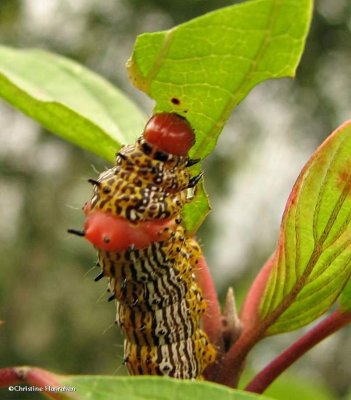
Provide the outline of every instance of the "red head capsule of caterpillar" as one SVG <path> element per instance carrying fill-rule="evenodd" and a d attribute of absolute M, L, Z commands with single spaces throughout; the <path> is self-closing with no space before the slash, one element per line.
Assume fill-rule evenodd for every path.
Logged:
<path fill-rule="evenodd" d="M 152 116 L 146 125 L 143 134 L 143 136 L 146 141 L 160 150 L 169 154 L 180 156 L 185 156 L 188 152 L 195 142 L 195 136 L 194 131 L 186 119 L 174 113 L 160 113 Z"/>
<path fill-rule="evenodd" d="M 174 229 L 175 224 L 175 220 L 167 220 L 147 221 L 134 224 L 123 218 L 101 211 L 94 211 L 87 214 L 84 229 L 84 237 L 93 244 L 96 248 L 108 251 L 123 251 L 133 246 L 138 249 L 148 247 L 151 243 L 163 240 L 168 236 L 167 232 Z"/>

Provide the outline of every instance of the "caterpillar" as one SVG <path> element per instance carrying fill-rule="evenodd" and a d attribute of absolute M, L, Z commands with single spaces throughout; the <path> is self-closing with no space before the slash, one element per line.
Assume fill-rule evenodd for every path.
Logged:
<path fill-rule="evenodd" d="M 109 300 L 117 299 L 116 321 L 125 336 L 124 347 L 124 362 L 130 374 L 164 375 L 184 379 L 201 379 L 204 369 L 216 360 L 216 350 L 200 327 L 206 304 L 193 272 L 198 263 L 201 251 L 196 241 L 189 236 L 181 223 L 181 211 L 184 204 L 190 201 L 201 174 L 192 177 L 187 168 L 200 161 L 189 159 L 188 152 L 195 142 L 194 132 L 187 120 L 174 113 L 160 113 L 154 115 L 147 123 L 142 135 L 134 145 L 124 145 L 117 153 L 115 166 L 89 181 L 94 186 L 92 199 L 83 207 L 86 218 L 83 230 L 69 229 L 69 232 L 83 236 L 94 245 L 98 252 L 98 262 L 102 270 L 95 280 L 105 277 L 109 278 L 109 289 L 113 293 Z"/>

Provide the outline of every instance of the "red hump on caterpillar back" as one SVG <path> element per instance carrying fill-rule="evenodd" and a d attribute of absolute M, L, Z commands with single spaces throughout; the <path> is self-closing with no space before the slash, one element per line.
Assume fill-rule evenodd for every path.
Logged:
<path fill-rule="evenodd" d="M 134 224 L 123 218 L 101 211 L 94 211 L 87 214 L 84 229 L 84 237 L 94 245 L 98 249 L 108 251 L 121 251 L 126 250 L 131 247 L 138 249 L 142 249 L 148 247 L 151 243 L 160 241 L 164 239 L 167 231 L 175 225 L 174 220 L 162 220 L 142 222 Z"/>
<path fill-rule="evenodd" d="M 167 153 L 179 156 L 183 156 L 186 155 L 195 142 L 195 135 L 192 128 L 186 119 L 174 113 L 159 113 L 152 116 L 146 125 L 143 134 L 144 139 L 150 144 Z"/>

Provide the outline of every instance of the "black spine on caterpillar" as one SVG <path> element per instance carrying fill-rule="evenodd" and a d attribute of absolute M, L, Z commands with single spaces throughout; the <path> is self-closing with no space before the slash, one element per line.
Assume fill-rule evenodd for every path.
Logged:
<path fill-rule="evenodd" d="M 200 327 L 201 318 L 207 307 L 193 273 L 201 254 L 198 244 L 188 236 L 180 223 L 180 213 L 184 204 L 190 200 L 189 189 L 196 187 L 201 175 L 192 177 L 187 168 L 199 161 L 189 159 L 187 154 L 195 141 L 194 131 L 185 119 L 173 113 L 161 113 L 153 116 L 148 122 L 141 138 L 133 145 L 124 146 L 117 154 L 115 166 L 101 174 L 97 180 L 89 180 L 94 186 L 94 195 L 84 208 L 86 219 L 84 231 L 79 231 L 80 236 L 84 235 L 97 249 L 102 272 L 97 278 L 108 277 L 110 289 L 117 300 L 117 321 L 125 336 L 124 359 L 130 374 L 166 375 L 178 378 L 201 378 L 204 369 L 215 360 L 216 351 Z"/>

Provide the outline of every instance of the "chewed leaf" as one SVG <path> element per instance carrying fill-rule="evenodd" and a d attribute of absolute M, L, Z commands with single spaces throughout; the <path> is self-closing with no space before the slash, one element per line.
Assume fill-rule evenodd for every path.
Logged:
<path fill-rule="evenodd" d="M 288 201 L 282 222 L 279 240 L 274 259 L 270 269 L 264 294 L 261 301 L 259 317 L 268 328 L 267 334 L 279 333 L 295 329 L 307 324 L 328 310 L 340 294 L 351 275 L 351 123 L 349 120 L 333 133 L 317 150 L 306 165 L 295 184 Z"/>
<path fill-rule="evenodd" d="M 142 112 L 130 100 L 104 79 L 71 60 L 41 50 L 18 50 L 0 46 L 0 96 L 53 132 L 74 143 L 112 162 L 116 151 L 121 144 L 133 142 L 141 133 L 146 119 Z"/>
<path fill-rule="evenodd" d="M 303 50 L 312 11 L 312 0 L 291 0 L 287 1 L 269 0 L 255 0 L 221 9 L 187 22 L 167 31 L 140 35 L 136 42 L 133 54 L 129 62 L 129 72 L 134 84 L 140 89 L 156 100 L 156 111 L 173 111 L 186 116 L 196 131 L 197 139 L 191 155 L 195 158 L 204 158 L 211 152 L 224 125 L 232 110 L 248 93 L 257 84 L 267 79 L 294 75 Z"/>

